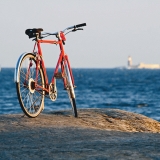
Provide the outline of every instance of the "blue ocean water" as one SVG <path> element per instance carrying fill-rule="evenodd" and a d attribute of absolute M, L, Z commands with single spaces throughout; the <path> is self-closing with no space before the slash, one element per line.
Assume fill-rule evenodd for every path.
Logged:
<path fill-rule="evenodd" d="M 154 119 L 160 121 L 160 70 L 153 70 L 141 69 L 137 70 L 117 69 L 73 69 L 73 74 L 75 79 L 75 83 L 77 87 L 75 88 L 77 107 L 78 109 L 83 108 L 114 108 L 142 114 Z M 22 113 L 17 97 L 16 86 L 14 82 L 14 68 L 2 68 L 0 75 L 0 114 L 5 114 Z M 56 101 L 54 102 L 47 98 L 45 100 L 45 108 L 43 112 L 47 111 L 48 112 L 55 110 L 59 110 L 72 109 L 68 97 L 67 92 L 63 89 L 63 85 L 62 80 L 57 80 L 58 97 Z M 53 73 L 53 69 L 47 69 L 47 72 L 50 78 Z"/>

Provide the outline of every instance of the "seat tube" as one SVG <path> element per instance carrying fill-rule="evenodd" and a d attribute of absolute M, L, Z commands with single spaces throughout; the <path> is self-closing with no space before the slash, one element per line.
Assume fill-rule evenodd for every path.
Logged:
<path fill-rule="evenodd" d="M 40 44 L 40 42 L 37 42 L 38 53 L 37 54 L 38 57 L 35 57 L 38 59 L 38 63 L 36 67 L 36 70 L 37 74 L 36 72 L 37 76 L 36 74 L 37 78 L 38 78 L 38 69 L 40 69 L 40 64 L 42 67 L 43 72 L 45 79 L 45 83 L 48 84 L 48 79 L 46 70 L 44 62 L 42 56 L 42 52 Z"/>
<path fill-rule="evenodd" d="M 62 53 L 60 53 L 60 55 L 55 69 L 53 75 L 52 79 L 52 83 L 54 83 L 54 77 L 57 72 L 58 72 L 59 66 L 61 64 L 62 58 Z"/>
<path fill-rule="evenodd" d="M 60 38 L 58 42 L 60 43 L 58 43 L 60 48 L 60 53 L 58 61 L 56 65 L 56 67 L 54 71 L 52 79 L 52 83 L 54 83 L 54 77 L 55 75 L 58 71 L 59 67 L 61 64 L 64 53 L 64 48 L 62 43 L 62 39 L 61 41 Z M 61 68 L 62 68 L 62 67 L 61 66 Z"/>

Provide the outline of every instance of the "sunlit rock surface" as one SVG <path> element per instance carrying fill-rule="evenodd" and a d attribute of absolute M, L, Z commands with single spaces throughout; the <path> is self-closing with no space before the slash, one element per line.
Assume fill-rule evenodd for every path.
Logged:
<path fill-rule="evenodd" d="M 142 115 L 115 109 L 85 109 L 81 110 L 78 110 L 79 118 L 74 118 L 71 111 L 60 111 L 41 114 L 36 118 L 32 118 L 24 117 L 20 114 L 16 115 L 0 115 L 0 159 L 158 159 L 160 156 L 160 123 L 154 120 Z"/>

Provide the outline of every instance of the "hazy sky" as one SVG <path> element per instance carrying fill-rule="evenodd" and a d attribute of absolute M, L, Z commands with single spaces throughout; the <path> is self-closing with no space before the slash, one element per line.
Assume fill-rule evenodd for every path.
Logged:
<path fill-rule="evenodd" d="M 108 68 L 127 65 L 127 59 L 129 55 L 132 56 L 133 64 L 138 64 L 139 62 L 150 63 L 156 63 L 160 64 L 160 0 L 44 0 L 0 0 L 0 63 L 2 67 L 15 67 L 18 57 L 24 52 L 31 52 L 33 48 L 34 42 L 25 35 L 25 29 L 30 28 L 42 28 L 47 32 L 55 32 L 63 29 L 67 27 L 81 23 L 87 23 L 87 27 L 84 27 L 84 31 L 75 32 L 67 35 L 67 39 L 65 49 L 70 59 L 71 65 L 75 68 L 79 67 L 84 68 Z M 59 52 L 58 46 L 54 45 L 43 44 L 42 47 L 45 61 L 47 67 L 55 67 Z M 49 39 L 55 39 L 55 36 L 50 36 Z"/>

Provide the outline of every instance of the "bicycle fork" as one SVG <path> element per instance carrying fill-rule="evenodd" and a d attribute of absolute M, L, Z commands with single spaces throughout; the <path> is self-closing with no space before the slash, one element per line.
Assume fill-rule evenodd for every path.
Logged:
<path fill-rule="evenodd" d="M 74 80 L 73 79 L 72 71 L 71 71 L 68 59 L 66 59 L 68 60 L 64 62 L 64 67 L 65 65 L 64 69 L 66 74 L 66 78 L 65 76 L 66 80 L 65 78 L 67 85 L 66 83 L 67 87 L 68 88 L 66 88 L 69 93 L 70 98 L 75 98 L 75 96 L 73 84 Z"/>

